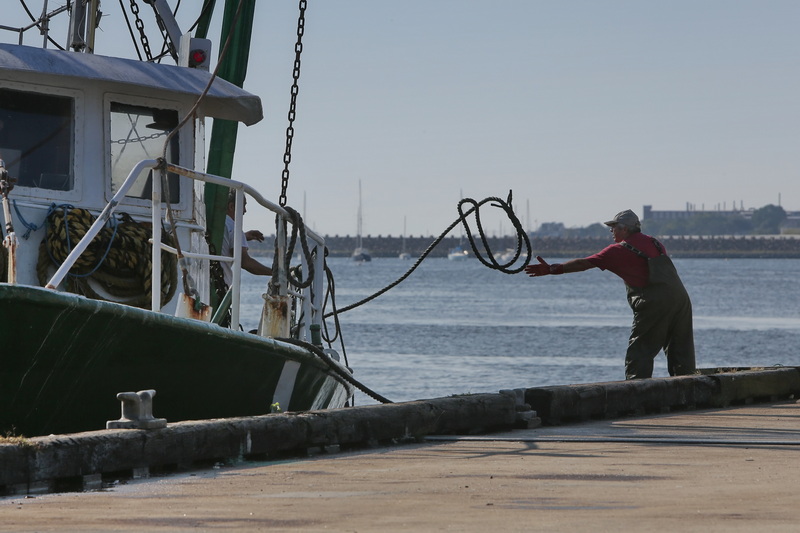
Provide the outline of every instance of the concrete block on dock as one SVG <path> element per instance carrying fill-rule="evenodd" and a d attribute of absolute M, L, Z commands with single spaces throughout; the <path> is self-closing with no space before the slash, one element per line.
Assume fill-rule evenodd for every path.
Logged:
<path fill-rule="evenodd" d="M 37 487 L 58 480 L 74 481 L 96 474 L 127 472 L 133 477 L 151 468 L 188 467 L 200 462 L 234 460 L 253 455 L 273 455 L 285 452 L 302 453 L 311 448 L 349 445 L 354 446 L 418 438 L 432 434 L 467 434 L 498 428 L 511 428 L 517 422 L 519 413 L 514 397 L 502 394 L 476 394 L 402 403 L 299 413 L 272 414 L 260 416 L 175 423 L 161 429 L 127 429 L 96 431 L 79 434 L 33 438 L 28 444 L 0 445 L 0 492 L 18 489 L 22 486 Z"/>
<path fill-rule="evenodd" d="M 716 381 L 706 376 L 697 375 L 613 382 L 533 388 L 526 390 L 526 400 L 546 424 L 559 424 L 565 422 L 619 417 L 639 414 L 664 412 L 674 409 L 687 409 L 709 404 L 719 385 Z"/>
<path fill-rule="evenodd" d="M 249 417 L 173 423 L 162 429 L 107 430 L 77 434 L 34 438 L 0 444 L 0 493 L 8 494 L 22 491 L 53 490 L 80 482 L 83 487 L 97 483 L 98 477 L 109 473 L 130 472 L 131 476 L 153 469 L 191 466 L 196 463 L 232 460 L 254 456 L 276 457 L 284 453 L 304 453 L 309 449 L 332 446 L 360 446 L 417 439 L 428 435 L 445 434 L 471 434 L 520 426 L 535 427 L 540 419 L 548 424 L 704 407 L 725 406 L 738 402 L 783 399 L 800 394 L 800 371 L 793 367 L 722 372 L 705 371 L 699 375 L 604 383 L 533 388 L 507 391 L 497 394 L 475 394 L 401 403 L 299 413 L 286 413 Z"/>
<path fill-rule="evenodd" d="M 717 390 L 710 402 L 713 407 L 724 407 L 732 404 L 797 397 L 800 393 L 800 370 L 795 367 L 771 367 L 768 368 L 726 372 L 713 374 L 709 376 L 717 382 Z"/>

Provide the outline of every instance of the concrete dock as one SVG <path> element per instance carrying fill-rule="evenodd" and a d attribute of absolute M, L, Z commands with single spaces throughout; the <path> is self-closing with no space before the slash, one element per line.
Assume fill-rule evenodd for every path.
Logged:
<path fill-rule="evenodd" d="M 216 465 L 208 469 L 148 479 L 108 482 L 98 491 L 6 497 L 0 500 L 0 531 L 181 531 L 185 530 L 288 531 L 610 531 L 797 532 L 800 522 L 797 464 L 800 453 L 800 405 L 791 399 L 774 402 L 581 422 L 473 436 L 428 436 L 421 442 L 347 451 L 324 452 L 303 458 Z"/>

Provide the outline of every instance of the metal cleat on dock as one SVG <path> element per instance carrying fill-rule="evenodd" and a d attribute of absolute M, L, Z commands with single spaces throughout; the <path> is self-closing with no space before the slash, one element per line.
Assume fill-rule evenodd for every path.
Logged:
<path fill-rule="evenodd" d="M 541 426 L 541 420 L 538 416 L 536 411 L 531 408 L 531 405 L 525 402 L 525 389 L 507 389 L 499 390 L 500 394 L 513 397 L 515 401 L 515 408 L 516 412 L 515 419 L 515 426 L 521 429 L 532 429 Z"/>
<path fill-rule="evenodd" d="M 166 427 L 167 423 L 166 419 L 153 417 L 152 410 L 153 398 L 157 392 L 152 389 L 135 392 L 124 392 L 118 393 L 116 397 L 121 401 L 121 418 L 118 420 L 107 421 L 106 425 L 106 429 L 156 429 Z"/>

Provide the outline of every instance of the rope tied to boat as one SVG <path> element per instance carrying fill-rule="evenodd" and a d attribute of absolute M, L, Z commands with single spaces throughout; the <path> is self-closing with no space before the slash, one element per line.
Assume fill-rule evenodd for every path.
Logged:
<path fill-rule="evenodd" d="M 288 279 L 291 284 L 299 289 L 306 288 L 310 286 L 314 278 L 314 266 L 313 253 L 309 250 L 305 229 L 305 225 L 300 214 L 291 207 L 284 206 L 284 209 L 289 213 L 292 225 L 292 232 L 287 247 L 285 255 L 285 267 L 288 274 Z M 298 237 L 298 233 L 305 261 L 308 266 L 308 274 L 304 280 L 302 276 L 301 268 L 291 268 L 290 263 L 294 254 L 294 250 Z"/>
<path fill-rule="evenodd" d="M 359 389 L 361 392 L 382 403 L 393 403 L 392 401 L 371 389 L 353 377 L 352 374 L 343 369 L 332 360 L 321 348 L 310 343 L 293 338 L 275 338 L 277 340 L 305 348 L 313 353 L 330 368 L 330 371 L 335 373 L 343 379 Z"/>
<path fill-rule="evenodd" d="M 115 217 L 110 218 L 108 223 L 93 240 L 71 269 L 67 278 L 67 290 L 95 299 L 115 301 L 142 308 L 150 309 L 150 295 L 152 287 L 152 252 L 150 244 L 151 232 L 148 224 L 138 222 L 123 212 L 119 220 Z M 87 209 L 64 205 L 51 207 L 46 218 L 46 234 L 40 245 L 37 269 L 39 282 L 43 287 L 49 279 L 51 268 L 60 266 L 74 247 L 86 233 L 96 219 Z M 160 284 L 162 306 L 171 299 L 175 292 L 177 284 L 177 261 L 174 255 L 162 251 L 162 272 Z M 168 234 L 164 233 L 163 242 L 172 244 Z"/>

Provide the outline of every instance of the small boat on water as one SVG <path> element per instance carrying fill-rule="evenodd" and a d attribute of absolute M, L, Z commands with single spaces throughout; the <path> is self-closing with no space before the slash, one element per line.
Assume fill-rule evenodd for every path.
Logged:
<path fill-rule="evenodd" d="M 465 249 L 460 245 L 459 245 L 449 250 L 447 257 L 450 260 L 458 261 L 466 259 L 470 257 L 469 251 Z"/>
<path fill-rule="evenodd" d="M 172 422 L 347 406 L 355 390 L 350 370 L 332 349 L 323 349 L 319 331 L 322 323 L 325 269 L 324 239 L 309 228 L 302 228 L 301 280 L 289 267 L 293 252 L 286 234 L 303 226 L 297 212 L 265 198 L 244 180 L 233 180 L 206 170 L 204 124 L 207 118 L 252 124 L 262 119 L 261 100 L 252 94 L 191 64 L 211 53 L 208 40 L 171 36 L 180 65 L 106 57 L 82 51 L 58 50 L 0 43 L 0 188 L 3 211 L 3 245 L 0 260 L 0 431 L 4 434 L 41 435 L 103 429 L 107 421 L 119 418 L 118 392 L 156 390 L 152 414 Z M 256 331 L 240 331 L 243 204 L 246 197 L 248 210 L 267 209 L 276 217 L 276 258 L 271 279 L 265 278 L 265 300 Z M 237 197 L 231 258 L 216 253 L 212 235 L 223 232 L 225 214 L 213 200 L 231 192 Z M 232 264 L 232 282 L 216 296 L 221 262 Z M 86 8 L 73 4 L 72 17 L 87 16 Z M 158 13 L 174 29 L 168 10 Z"/>

